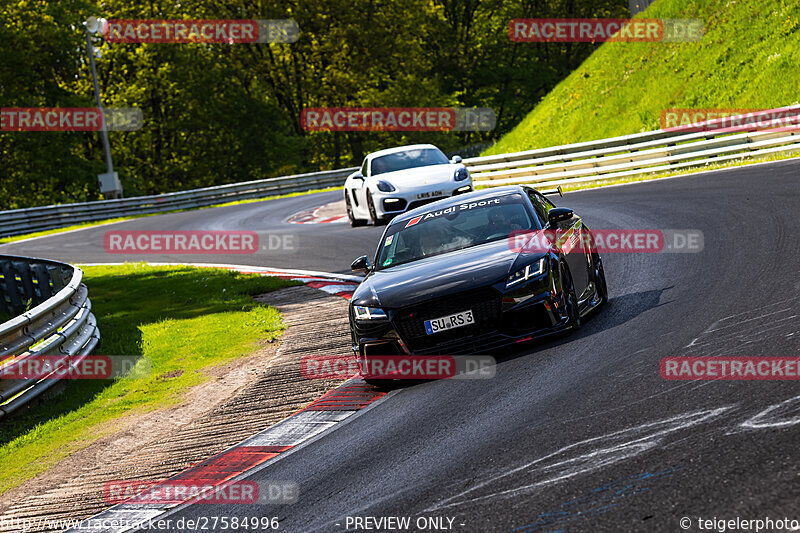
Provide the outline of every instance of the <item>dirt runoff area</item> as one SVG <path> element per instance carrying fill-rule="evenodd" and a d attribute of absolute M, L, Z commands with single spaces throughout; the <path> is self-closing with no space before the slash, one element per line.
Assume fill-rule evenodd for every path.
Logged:
<path fill-rule="evenodd" d="M 47 520 L 88 518 L 111 506 L 103 500 L 103 487 L 106 482 L 117 480 L 158 480 L 170 477 L 230 447 L 301 409 L 340 384 L 343 380 L 306 379 L 301 376 L 300 358 L 312 355 L 350 355 L 350 340 L 347 313 L 347 300 L 304 286 L 296 286 L 255 297 L 258 302 L 275 307 L 283 316 L 287 329 L 279 342 L 264 343 L 255 354 L 209 370 L 212 379 L 187 391 L 180 405 L 142 414 L 134 414 L 115 420 L 109 434 L 65 459 L 47 471 L 0 496 L 0 531 L 18 531 L 15 525 L 26 519 L 29 531 L 52 531 L 44 525 Z"/>

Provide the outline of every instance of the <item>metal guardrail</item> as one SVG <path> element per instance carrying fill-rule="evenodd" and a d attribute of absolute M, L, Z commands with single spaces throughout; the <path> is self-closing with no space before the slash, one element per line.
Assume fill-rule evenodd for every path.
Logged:
<path fill-rule="evenodd" d="M 505 154 L 468 158 L 463 161 L 471 172 L 475 185 L 494 186 L 517 183 L 528 183 L 552 186 L 704 166 L 708 164 L 772 154 L 800 151 L 800 126 L 780 130 L 730 131 L 705 131 L 688 133 L 684 130 L 659 130 L 612 138 Z M 287 176 L 157 195 L 23 209 L 0 212 L 0 236 L 10 236 L 118 217 L 148 214 L 201 207 L 248 199 L 256 199 L 271 195 L 306 191 L 312 189 L 343 185 L 344 179 L 357 168 L 344 169 Z M 774 110 L 784 112 L 786 116 L 800 116 L 800 104 Z"/>
<path fill-rule="evenodd" d="M 0 212 L 0 236 L 11 236 L 120 217 L 149 214 L 214 205 L 242 200 L 262 198 L 269 195 L 308 191 L 313 189 L 343 185 L 345 178 L 358 167 L 259 180 L 156 195 L 21 209 Z"/>
<path fill-rule="evenodd" d="M 78 267 L 54 261 L 24 257 L 0 255 L 0 312 L 15 317 L 0 325 L 0 378 L 6 365 L 46 355 L 51 363 L 63 360 L 71 364 L 78 364 L 94 349 L 100 337 L 95 318 L 91 312 L 91 304 L 86 286 L 82 284 L 83 272 Z M 38 379 L 0 379 L 0 416 L 4 416 L 36 397 L 56 383 L 52 373 Z"/>
<path fill-rule="evenodd" d="M 737 159 L 800 151 L 800 128 L 796 125 L 782 128 L 745 131 L 714 130 L 713 126 L 720 124 L 720 119 L 703 123 L 711 127 L 706 131 L 689 132 L 685 129 L 659 130 L 613 138 L 526 151 L 465 159 L 464 163 L 470 169 L 474 184 L 481 186 L 496 186 L 521 183 L 528 183 L 554 186 L 694 167 Z M 800 106 L 795 105 L 761 113 L 768 115 L 772 112 L 784 112 L 786 117 L 799 117 Z"/>

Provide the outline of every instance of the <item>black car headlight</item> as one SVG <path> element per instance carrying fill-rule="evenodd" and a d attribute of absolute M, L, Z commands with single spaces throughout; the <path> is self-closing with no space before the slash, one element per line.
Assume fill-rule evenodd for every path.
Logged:
<path fill-rule="evenodd" d="M 387 320 L 388 318 L 386 314 L 382 309 L 373 307 L 358 306 L 354 306 L 355 319 L 360 321 L 363 320 Z"/>
<path fill-rule="evenodd" d="M 394 192 L 396 189 L 388 182 L 384 180 L 379 180 L 377 183 L 377 187 L 380 191 L 385 192 Z"/>
<path fill-rule="evenodd" d="M 454 177 L 455 181 L 461 181 L 465 180 L 469 177 L 469 173 L 467 169 L 464 167 L 459 167 L 455 172 Z"/>
<path fill-rule="evenodd" d="M 537 262 L 528 265 L 508 277 L 506 284 L 506 288 L 509 288 L 534 277 L 540 275 L 545 272 L 546 266 L 546 259 L 541 257 Z"/>

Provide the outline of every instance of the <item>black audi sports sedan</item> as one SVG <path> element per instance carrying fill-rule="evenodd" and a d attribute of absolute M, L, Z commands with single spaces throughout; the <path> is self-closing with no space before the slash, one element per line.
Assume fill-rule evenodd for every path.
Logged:
<path fill-rule="evenodd" d="M 398 216 L 385 229 L 373 261 L 364 255 L 353 262 L 352 269 L 367 274 L 352 296 L 349 312 L 353 352 L 362 364 L 371 356 L 402 355 L 452 355 L 475 354 L 580 327 L 581 318 L 608 300 L 608 292 L 601 258 L 591 245 L 581 246 L 575 243 L 591 243 L 589 230 L 571 209 L 556 206 L 540 192 L 528 186 L 507 186 L 469 193 L 431 203 Z M 545 236 L 536 246 L 520 246 L 520 236 Z"/>

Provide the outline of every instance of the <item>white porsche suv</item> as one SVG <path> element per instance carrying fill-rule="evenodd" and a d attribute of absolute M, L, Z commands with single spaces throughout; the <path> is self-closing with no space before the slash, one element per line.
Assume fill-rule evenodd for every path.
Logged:
<path fill-rule="evenodd" d="M 344 184 L 344 195 L 349 221 L 352 226 L 360 226 L 370 221 L 375 225 L 384 223 L 396 215 L 424 204 L 454 195 L 472 191 L 472 182 L 468 169 L 462 164 L 459 155 L 450 160 L 435 146 L 430 144 L 419 144 L 383 150 L 367 155 L 360 169 L 349 176 Z"/>

